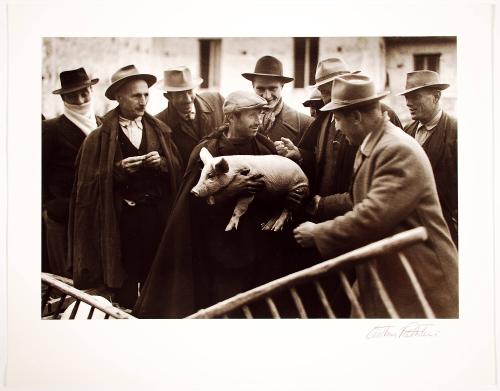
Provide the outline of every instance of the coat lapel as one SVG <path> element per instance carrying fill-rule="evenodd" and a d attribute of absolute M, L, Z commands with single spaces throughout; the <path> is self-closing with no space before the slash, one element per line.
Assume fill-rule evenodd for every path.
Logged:
<path fill-rule="evenodd" d="M 431 163 L 432 167 L 434 171 L 439 164 L 444 154 L 445 141 L 446 133 L 446 125 L 447 119 L 445 114 L 443 111 L 441 118 L 429 137 L 422 146 L 424 150 L 427 154 Z"/>

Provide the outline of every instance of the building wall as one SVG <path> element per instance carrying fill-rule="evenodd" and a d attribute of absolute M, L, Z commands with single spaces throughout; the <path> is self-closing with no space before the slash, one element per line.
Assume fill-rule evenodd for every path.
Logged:
<path fill-rule="evenodd" d="M 457 86 L 456 51 L 457 49 L 456 40 L 448 38 L 435 38 L 432 40 L 422 38 L 419 42 L 400 42 L 388 43 L 386 49 L 386 55 L 387 71 L 389 78 L 389 90 L 393 93 L 388 99 L 389 103 L 396 111 L 404 123 L 411 120 L 405 104 L 405 98 L 402 96 L 396 96 L 395 94 L 404 90 L 405 86 L 407 72 L 414 71 L 413 54 L 424 54 L 441 53 L 440 64 L 440 76 L 442 81 L 451 84 L 449 88 L 443 91 L 441 100 L 443 109 L 456 117 Z"/>
<path fill-rule="evenodd" d="M 49 118 L 61 113 L 63 105 L 59 97 L 50 93 L 59 86 L 58 76 L 61 71 L 84 66 L 91 76 L 100 78 L 100 82 L 94 86 L 94 94 L 96 113 L 103 114 L 116 105 L 103 96 L 109 84 L 111 75 L 119 68 L 128 64 L 135 64 L 141 72 L 152 73 L 162 80 L 164 68 L 180 65 L 188 65 L 195 76 L 200 74 L 199 45 L 199 38 L 187 37 L 185 38 L 45 38 L 43 42 L 42 85 L 42 112 Z M 415 43 L 391 43 L 379 37 L 321 37 L 319 41 L 319 60 L 331 57 L 341 57 L 354 70 L 360 70 L 374 79 L 379 90 L 388 89 L 394 92 L 401 91 L 404 86 L 406 72 L 413 70 L 413 53 L 442 53 L 441 64 L 443 80 L 449 81 L 452 87 L 443 94 L 444 107 L 453 113 L 456 99 L 456 43 L 452 45 L 443 41 Z M 221 68 L 220 91 L 224 96 L 234 90 L 251 88 L 251 83 L 242 77 L 240 73 L 253 71 L 257 59 L 264 55 L 273 55 L 282 61 L 285 75 L 293 77 L 293 38 L 267 37 L 269 38 L 221 38 Z M 304 112 L 309 111 L 301 105 L 311 92 L 310 88 L 293 89 L 293 82 L 285 85 L 283 96 L 288 104 Z M 165 108 L 166 102 L 158 83 L 150 91 L 149 112 L 154 114 Z M 408 115 L 403 97 L 391 96 L 385 99 L 405 121 Z"/>

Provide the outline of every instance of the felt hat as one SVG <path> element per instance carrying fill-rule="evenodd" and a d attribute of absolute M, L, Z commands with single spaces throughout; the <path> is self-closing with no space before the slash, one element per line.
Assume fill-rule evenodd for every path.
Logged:
<path fill-rule="evenodd" d="M 308 107 L 315 106 L 319 104 L 322 104 L 322 97 L 320 92 L 316 87 L 312 92 L 309 98 L 302 103 L 304 107 Z"/>
<path fill-rule="evenodd" d="M 201 78 L 193 78 L 190 69 L 186 66 L 178 66 L 180 67 L 170 68 L 164 71 L 164 79 L 160 80 L 158 87 L 160 89 L 167 92 L 171 91 L 171 92 L 191 90 L 192 89 L 199 86 L 204 80 Z"/>
<path fill-rule="evenodd" d="M 420 70 L 416 71 L 407 73 L 406 87 L 404 91 L 397 94 L 398 95 L 404 95 L 411 92 L 422 88 L 426 88 L 430 87 L 435 88 L 439 90 L 443 90 L 449 87 L 450 85 L 446 83 L 441 83 L 439 74 L 436 72 L 428 70 Z"/>
<path fill-rule="evenodd" d="M 280 80 L 286 83 L 291 82 L 295 78 L 283 76 L 283 66 L 281 61 L 276 58 L 272 56 L 262 56 L 257 62 L 253 73 L 243 73 L 242 76 L 248 80 L 253 81 L 256 76 L 262 76 L 275 78 Z"/>
<path fill-rule="evenodd" d="M 53 94 L 65 94 L 77 91 L 95 84 L 100 80 L 97 78 L 91 80 L 83 67 L 74 70 L 64 71 L 59 74 L 60 80 L 61 88 L 53 91 Z"/>
<path fill-rule="evenodd" d="M 121 68 L 117 71 L 111 76 L 111 84 L 104 93 L 106 97 L 111 100 L 115 100 L 115 95 L 119 88 L 129 81 L 139 79 L 141 79 L 145 81 L 149 87 L 156 83 L 157 79 L 154 75 L 141 73 L 138 70 L 134 65 L 128 65 Z"/>
<path fill-rule="evenodd" d="M 329 111 L 343 109 L 350 107 L 358 106 L 381 100 L 391 92 L 386 91 L 381 93 L 376 93 L 374 82 L 367 76 L 359 74 L 350 74 L 336 78 L 333 84 L 331 92 L 331 101 L 319 110 L 324 111 Z"/>
<path fill-rule="evenodd" d="M 226 98 L 223 105 L 223 110 L 224 114 L 227 114 L 240 111 L 258 108 L 261 108 L 267 105 L 267 101 L 263 98 L 259 96 L 252 91 L 236 91 L 229 94 Z"/>
<path fill-rule="evenodd" d="M 321 85 L 325 84 L 332 81 L 338 76 L 351 73 L 351 72 L 343 60 L 339 58 L 328 58 L 319 62 L 316 68 L 315 76 L 315 80 L 316 84 L 311 87 L 316 88 Z M 360 71 L 356 71 L 356 73 Z"/>

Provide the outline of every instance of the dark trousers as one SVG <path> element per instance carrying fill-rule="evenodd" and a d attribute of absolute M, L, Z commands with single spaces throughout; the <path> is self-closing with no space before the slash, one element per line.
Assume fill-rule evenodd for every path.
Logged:
<path fill-rule="evenodd" d="M 140 286 L 142 286 L 148 274 L 158 246 L 164 227 L 164 221 L 161 216 L 155 203 L 139 204 L 131 206 L 124 202 L 120 219 L 120 232 L 122 259 L 123 265 L 128 277 L 124 282 L 121 288 L 117 290 L 115 300 L 122 306 L 126 308 L 132 308 L 137 299 Z"/>

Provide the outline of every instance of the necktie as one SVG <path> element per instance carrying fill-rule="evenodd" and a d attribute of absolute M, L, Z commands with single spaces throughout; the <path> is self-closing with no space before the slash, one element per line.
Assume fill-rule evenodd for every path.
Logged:
<path fill-rule="evenodd" d="M 422 124 L 421 123 L 417 130 L 415 136 L 416 141 L 422 146 L 427 139 L 428 137 L 428 131 L 426 127 Z"/>

